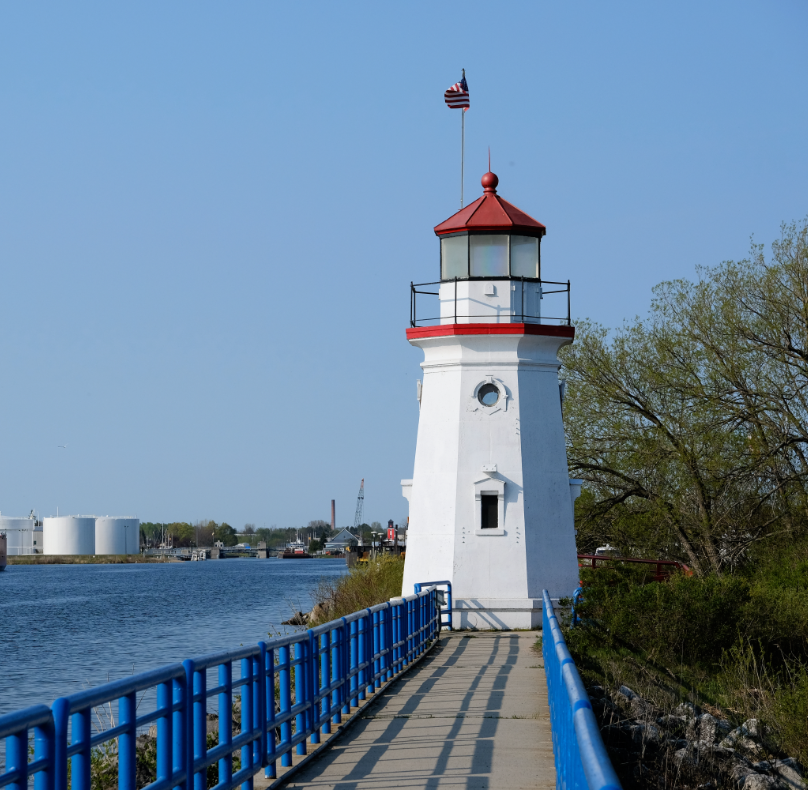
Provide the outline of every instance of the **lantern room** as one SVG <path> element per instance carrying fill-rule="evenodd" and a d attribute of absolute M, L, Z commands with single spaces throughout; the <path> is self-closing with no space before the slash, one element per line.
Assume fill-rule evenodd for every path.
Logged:
<path fill-rule="evenodd" d="M 440 237 L 441 259 L 441 281 L 464 279 L 516 278 L 530 280 L 539 280 L 541 275 L 540 262 L 540 241 L 546 230 L 545 226 L 497 195 L 498 176 L 488 171 L 482 178 L 483 196 L 435 228 L 435 233 Z"/>
<path fill-rule="evenodd" d="M 411 328 L 424 327 L 434 324 L 493 323 L 559 323 L 569 325 L 569 282 L 542 281 L 541 241 L 546 232 L 545 226 L 497 194 L 498 176 L 488 171 L 482 176 L 483 195 L 433 229 L 440 241 L 440 280 L 429 283 L 411 284 Z M 438 306 L 428 298 L 419 297 L 438 297 Z"/>

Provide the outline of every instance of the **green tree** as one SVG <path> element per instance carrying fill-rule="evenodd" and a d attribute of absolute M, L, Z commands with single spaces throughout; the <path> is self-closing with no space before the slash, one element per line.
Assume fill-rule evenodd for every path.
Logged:
<path fill-rule="evenodd" d="M 575 505 L 580 547 L 587 549 L 607 540 L 627 552 L 684 558 L 698 573 L 721 570 L 736 563 L 750 545 L 780 529 L 794 529 L 796 515 L 805 523 L 808 424 L 808 226 L 785 226 L 768 262 L 758 246 L 749 260 L 699 271 L 698 282 L 676 281 L 657 286 L 649 317 L 628 323 L 611 334 L 589 321 L 577 324 L 575 345 L 561 350 L 568 387 L 564 408 L 571 473 L 585 480 L 587 489 Z"/>
<path fill-rule="evenodd" d="M 161 529 L 162 525 L 158 523 L 148 522 L 141 522 L 140 528 L 141 536 L 141 544 L 151 546 L 156 546 L 160 543 Z"/>
<path fill-rule="evenodd" d="M 235 529 L 228 524 L 223 522 L 221 525 L 214 526 L 214 540 L 219 541 L 226 547 L 235 546 L 238 542 Z"/>
<path fill-rule="evenodd" d="M 165 525 L 166 535 L 170 538 L 171 542 L 175 548 L 186 547 L 190 547 L 194 545 L 196 536 L 194 527 L 190 523 L 182 522 L 176 522 Z"/>

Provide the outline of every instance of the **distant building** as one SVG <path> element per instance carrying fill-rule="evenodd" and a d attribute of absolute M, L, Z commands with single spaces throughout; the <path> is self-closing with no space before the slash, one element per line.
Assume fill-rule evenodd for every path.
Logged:
<path fill-rule="evenodd" d="M 12 517 L 0 516 L 0 531 L 7 536 L 7 552 L 9 556 L 43 554 L 43 534 L 42 525 L 31 516 L 18 518 Z"/>
<path fill-rule="evenodd" d="M 358 545 L 358 539 L 347 529 L 343 529 L 336 535 L 325 543 L 324 549 L 328 552 L 339 551 L 345 551 L 347 547 Z"/>

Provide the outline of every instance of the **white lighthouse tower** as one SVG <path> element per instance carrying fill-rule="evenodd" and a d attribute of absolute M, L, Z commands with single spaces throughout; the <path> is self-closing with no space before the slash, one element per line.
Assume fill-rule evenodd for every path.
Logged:
<path fill-rule="evenodd" d="M 424 350 L 423 379 L 419 386 L 420 415 L 413 478 L 401 482 L 410 510 L 403 592 L 411 595 L 415 583 L 442 580 L 452 582 L 454 628 L 532 628 L 541 624 L 543 588 L 554 598 L 573 594 L 578 576 L 572 504 L 581 484 L 568 478 L 557 350 L 573 341 L 574 330 L 569 321 L 569 284 L 541 281 L 540 244 L 547 228 L 497 195 L 498 177 L 489 171 L 482 177 L 483 196 L 435 228 L 441 247 L 441 282 L 413 287 L 411 325 L 406 334 L 410 343 Z M 563 315 L 542 316 L 543 298 L 552 292 L 563 304 Z M 440 308 L 427 313 L 435 319 L 419 320 L 428 308 L 419 294 L 437 294 Z"/>

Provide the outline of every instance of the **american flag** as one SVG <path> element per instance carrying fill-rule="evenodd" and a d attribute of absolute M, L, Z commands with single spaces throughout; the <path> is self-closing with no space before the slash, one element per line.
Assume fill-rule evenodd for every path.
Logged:
<path fill-rule="evenodd" d="M 464 71 L 463 76 L 461 80 L 453 85 L 445 91 L 444 98 L 446 104 L 451 108 L 462 108 L 465 112 L 470 106 L 468 87 L 465 77 Z"/>

